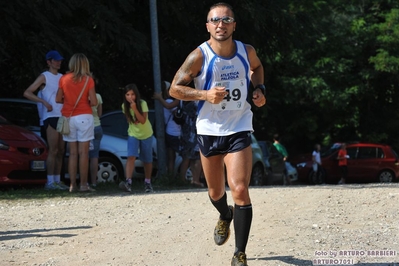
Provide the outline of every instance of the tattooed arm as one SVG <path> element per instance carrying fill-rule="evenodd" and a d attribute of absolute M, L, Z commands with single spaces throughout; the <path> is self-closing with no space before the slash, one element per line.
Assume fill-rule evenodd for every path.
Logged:
<path fill-rule="evenodd" d="M 203 58 L 202 59 L 202 54 L 199 48 L 197 48 L 188 55 L 185 61 L 177 72 L 172 82 L 169 93 L 174 98 L 186 101 L 201 100 L 207 101 L 211 103 L 220 103 L 227 94 L 224 87 L 216 87 L 209 89 L 211 90 L 196 89 L 188 86 L 198 74 L 201 70 Z"/>
<path fill-rule="evenodd" d="M 169 93 L 173 97 L 177 99 L 184 100 L 205 100 L 206 91 L 198 90 L 188 86 L 198 74 L 201 68 L 202 64 L 202 54 L 199 48 L 197 48 L 188 55 L 185 61 L 179 69 L 176 74 L 172 82 Z"/>

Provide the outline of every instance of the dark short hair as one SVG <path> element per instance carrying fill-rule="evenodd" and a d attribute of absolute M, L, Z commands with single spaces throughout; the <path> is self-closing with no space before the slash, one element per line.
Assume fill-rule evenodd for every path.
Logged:
<path fill-rule="evenodd" d="M 233 8 L 230 4 L 223 2 L 219 2 L 217 3 L 212 5 L 209 9 L 209 11 L 213 10 L 214 8 L 221 7 L 226 7 L 232 11 L 233 15 L 234 18 L 234 13 Z"/>
<path fill-rule="evenodd" d="M 280 139 L 279 135 L 278 134 L 274 134 L 273 139 L 277 141 L 281 140 Z"/>

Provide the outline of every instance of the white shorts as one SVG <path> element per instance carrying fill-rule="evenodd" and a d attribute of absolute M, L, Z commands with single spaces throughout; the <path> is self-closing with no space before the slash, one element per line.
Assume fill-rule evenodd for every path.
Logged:
<path fill-rule="evenodd" d="M 63 135 L 63 140 L 67 142 L 82 142 L 89 141 L 93 139 L 94 139 L 94 126 L 93 115 L 91 114 L 81 114 L 83 115 L 72 116 L 69 121 L 70 130 L 70 134 L 68 135 Z"/>

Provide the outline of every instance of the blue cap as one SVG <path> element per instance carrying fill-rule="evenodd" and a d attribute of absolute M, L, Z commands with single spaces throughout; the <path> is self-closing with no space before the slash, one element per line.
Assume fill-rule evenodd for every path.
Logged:
<path fill-rule="evenodd" d="M 62 60 L 64 59 L 60 54 L 59 52 L 55 50 L 53 50 L 49 51 L 46 55 L 46 60 L 52 60 L 50 59 L 58 60 Z"/>

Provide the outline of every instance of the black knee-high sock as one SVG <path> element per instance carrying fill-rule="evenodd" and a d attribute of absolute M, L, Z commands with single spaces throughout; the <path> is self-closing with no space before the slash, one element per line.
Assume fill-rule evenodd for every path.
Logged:
<path fill-rule="evenodd" d="M 235 205 L 234 214 L 234 224 L 235 236 L 236 248 L 235 253 L 239 252 L 240 251 L 245 253 L 246 246 L 248 241 L 251 224 L 253 215 L 252 204 L 251 204 L 243 206 Z"/>
<path fill-rule="evenodd" d="M 210 200 L 211 202 L 218 211 L 220 214 L 220 218 L 224 220 L 229 220 L 232 218 L 231 215 L 230 208 L 229 210 L 227 202 L 227 198 L 226 191 L 224 194 L 219 200 L 215 201 L 210 198 Z"/>

